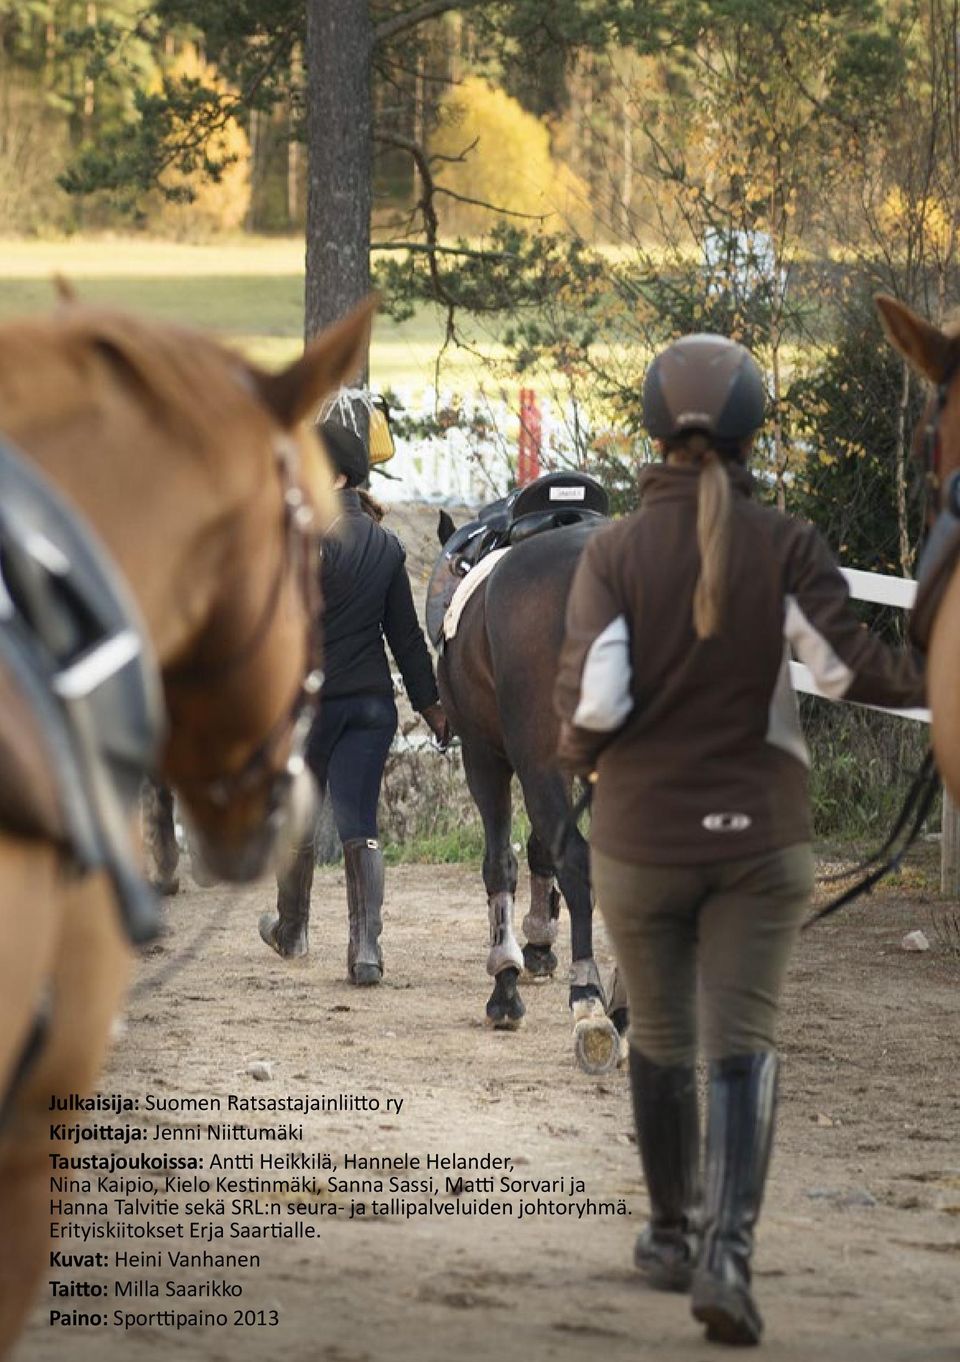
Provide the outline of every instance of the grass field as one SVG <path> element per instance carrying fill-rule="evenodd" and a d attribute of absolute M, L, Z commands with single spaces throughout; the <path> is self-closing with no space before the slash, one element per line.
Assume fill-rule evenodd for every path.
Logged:
<path fill-rule="evenodd" d="M 201 245 L 136 238 L 71 239 L 60 241 L 0 240 L 0 320 L 50 309 L 54 296 L 52 278 L 59 273 L 73 283 L 83 300 L 128 308 L 164 318 L 213 329 L 239 346 L 252 359 L 272 367 L 294 358 L 302 345 L 304 249 L 302 239 L 251 238 Z M 417 389 L 434 386 L 436 358 L 442 341 L 441 319 L 434 310 L 425 308 L 401 326 L 382 318 L 376 325 L 371 363 L 372 379 L 375 386 Z M 464 350 L 450 350 L 444 362 L 442 385 L 453 390 L 473 389 L 491 380 L 476 359 Z"/>

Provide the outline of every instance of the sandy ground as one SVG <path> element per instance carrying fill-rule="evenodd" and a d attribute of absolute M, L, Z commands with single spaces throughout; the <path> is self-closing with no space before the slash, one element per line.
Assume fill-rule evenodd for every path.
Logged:
<path fill-rule="evenodd" d="M 404 1098 L 400 1115 L 341 1113 L 308 1117 L 300 1148 L 334 1153 L 497 1153 L 513 1157 L 516 1177 L 582 1177 L 589 1198 L 626 1201 L 628 1217 L 502 1219 L 320 1218 L 317 1240 L 216 1244 L 213 1249 L 261 1252 L 258 1272 L 146 1271 L 127 1275 L 188 1281 L 223 1275 L 243 1284 L 242 1307 L 279 1312 L 277 1327 L 96 1329 L 50 1328 L 48 1285 L 15 1358 L 21 1362 L 145 1362 L 170 1358 L 342 1362 L 526 1359 L 708 1359 L 718 1351 L 702 1342 L 683 1299 L 644 1291 L 629 1265 L 632 1242 L 646 1207 L 632 1136 L 625 1074 L 592 1080 L 575 1069 L 563 982 L 525 988 L 528 1022 L 516 1035 L 493 1034 L 483 1026 L 485 918 L 477 873 L 467 868 L 422 866 L 390 870 L 385 931 L 387 978 L 379 989 L 359 992 L 344 982 L 345 918 L 342 870 L 322 870 L 315 885 L 312 954 L 304 963 L 283 963 L 261 946 L 255 926 L 270 889 L 199 890 L 189 882 L 167 909 L 171 932 L 147 959 L 101 1090 L 135 1095 L 350 1093 Z M 773 1361 L 943 1362 L 960 1357 L 960 1110 L 956 1051 L 960 1033 L 960 961 L 940 945 L 920 956 L 897 949 L 904 930 L 930 926 L 930 906 L 899 889 L 849 912 L 804 939 L 792 970 L 783 1029 L 784 1073 L 780 1131 L 759 1239 L 756 1287 L 767 1321 L 766 1357 Z M 259 1083 L 246 1072 L 253 1059 L 272 1063 L 272 1078 Z M 59 1273 L 112 1284 L 118 1272 Z M 156 1311 L 171 1302 L 127 1301 L 123 1308 Z M 195 1117 L 170 1115 L 165 1124 L 189 1124 Z"/>

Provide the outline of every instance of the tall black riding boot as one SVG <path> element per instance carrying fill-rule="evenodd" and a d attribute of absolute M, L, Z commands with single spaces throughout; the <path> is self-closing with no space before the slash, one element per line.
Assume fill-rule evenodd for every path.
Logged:
<path fill-rule="evenodd" d="M 734 1345 L 752 1345 L 760 1342 L 764 1324 L 750 1291 L 754 1230 L 763 1198 L 775 1122 L 778 1058 L 774 1052 L 761 1052 L 718 1060 L 710 1064 L 704 1242 L 692 1289 L 692 1314 L 707 1327 L 708 1340 Z"/>
<path fill-rule="evenodd" d="M 267 911 L 259 918 L 259 932 L 263 941 L 284 958 L 303 957 L 308 951 L 308 930 L 311 892 L 315 858 L 313 835 L 291 850 L 289 857 L 277 874 L 278 894 L 276 915 Z"/>
<path fill-rule="evenodd" d="M 637 1138 L 651 1209 L 650 1220 L 636 1240 L 634 1262 L 652 1287 L 660 1290 L 686 1291 L 690 1286 L 698 1248 L 698 1217 L 700 1194 L 699 1149 L 699 1123 L 695 1069 L 691 1066 L 659 1066 L 631 1046 L 629 1056 L 632 1095 Z"/>
<path fill-rule="evenodd" d="M 353 983 L 363 986 L 378 984 L 383 976 L 383 962 L 379 939 L 382 929 L 382 908 L 384 892 L 384 870 L 382 853 L 377 839 L 359 838 L 344 842 L 344 849 L 349 925 L 349 938 L 347 962 L 348 974 Z"/>

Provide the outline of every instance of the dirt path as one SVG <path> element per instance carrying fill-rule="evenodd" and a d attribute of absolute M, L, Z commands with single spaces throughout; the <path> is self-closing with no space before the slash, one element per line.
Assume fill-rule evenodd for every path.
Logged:
<path fill-rule="evenodd" d="M 630 1126 L 625 1076 L 593 1081 L 574 1069 L 563 983 L 526 989 L 527 1027 L 517 1035 L 490 1034 L 483 1026 L 485 927 L 477 874 L 463 868 L 424 866 L 390 870 L 385 935 L 387 978 L 381 989 L 358 993 L 344 982 L 345 926 L 342 872 L 328 869 L 317 877 L 312 955 L 303 963 L 283 964 L 257 938 L 256 919 L 269 891 L 199 891 L 190 884 L 168 909 L 172 933 L 141 970 L 147 980 L 212 925 L 196 956 L 160 989 L 136 997 L 101 1090 L 140 1097 L 349 1093 L 404 1099 L 400 1114 L 343 1112 L 308 1116 L 299 1148 L 334 1154 L 495 1154 L 513 1158 L 515 1177 L 584 1179 L 583 1197 L 625 1204 L 631 1214 L 587 1218 L 344 1218 L 350 1195 L 337 1194 L 338 1215 L 312 1218 L 318 1239 L 174 1245 L 175 1249 L 260 1252 L 259 1270 L 119 1272 L 111 1255 L 142 1244 L 109 1244 L 110 1269 L 50 1274 L 112 1284 L 120 1277 L 191 1282 L 221 1275 L 243 1285 L 242 1307 L 279 1313 L 276 1327 L 94 1329 L 49 1327 L 50 1308 L 89 1309 L 92 1301 L 53 1301 L 47 1286 L 16 1362 L 145 1362 L 149 1359 L 274 1359 L 278 1362 L 484 1362 L 502 1359 L 581 1361 L 591 1351 L 609 1362 L 716 1357 L 687 1315 L 685 1301 L 641 1290 L 628 1262 L 645 1203 Z M 890 893 L 805 938 L 793 969 L 783 1033 L 785 1064 L 781 1127 L 759 1242 L 757 1289 L 767 1320 L 769 1362 L 940 1361 L 960 1358 L 960 1102 L 956 1054 L 960 1037 L 960 963 L 941 950 L 911 957 L 896 949 L 903 931 L 929 924 L 928 908 Z M 131 1311 L 229 1309 L 235 1302 L 109 1301 Z M 273 1077 L 259 1083 L 246 1072 L 251 1060 L 269 1061 Z M 249 1145 L 208 1142 L 202 1154 L 247 1152 Z M 278 1118 L 225 1115 L 199 1118 L 265 1125 Z M 182 1128 L 198 1118 L 181 1113 L 153 1119 Z"/>

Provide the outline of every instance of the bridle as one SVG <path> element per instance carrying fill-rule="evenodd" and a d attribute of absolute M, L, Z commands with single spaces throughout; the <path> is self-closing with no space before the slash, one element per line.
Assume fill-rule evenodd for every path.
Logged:
<path fill-rule="evenodd" d="M 294 576 L 308 623 L 307 668 L 290 704 L 240 767 L 209 780 L 179 782 L 187 789 L 197 792 L 210 803 L 221 808 L 270 780 L 271 787 L 268 799 L 270 812 L 280 807 L 291 783 L 304 769 L 304 749 L 323 683 L 320 572 L 321 547 L 315 512 L 302 486 L 298 446 L 286 433 L 274 442 L 274 467 L 280 484 L 282 513 L 282 551 L 264 607 L 247 641 L 227 658 L 177 669 L 171 676 L 178 684 L 203 685 L 233 674 L 255 656 L 268 637 L 282 597 L 285 580 Z M 286 743 L 290 751 L 282 770 L 272 771 L 275 751 Z"/>
<path fill-rule="evenodd" d="M 955 481 L 955 474 L 948 484 L 946 498 L 942 484 L 940 427 L 947 406 L 952 385 L 960 369 L 960 353 L 951 361 L 938 382 L 935 391 L 927 405 L 926 418 L 915 442 L 915 447 L 923 472 L 928 502 L 928 523 L 933 520 L 930 510 L 930 501 L 939 510 L 943 508 L 945 500 L 957 499 L 957 489 L 952 486 Z M 960 515 L 960 504 L 954 513 Z"/>

